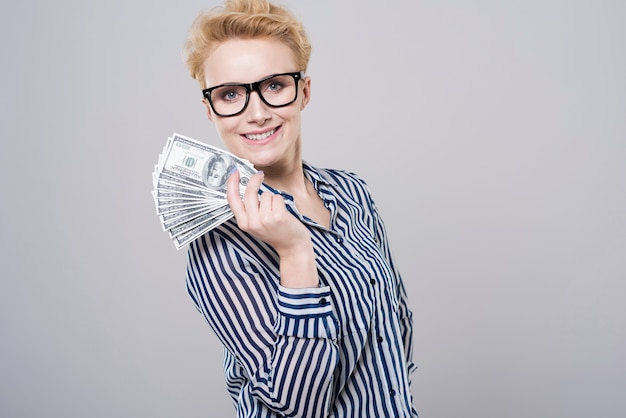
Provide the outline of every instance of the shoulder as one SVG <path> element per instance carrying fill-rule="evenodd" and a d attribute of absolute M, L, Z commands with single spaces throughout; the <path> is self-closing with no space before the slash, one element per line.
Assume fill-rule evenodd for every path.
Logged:
<path fill-rule="evenodd" d="M 204 247 L 204 251 L 213 252 L 217 252 L 221 248 L 233 246 L 239 246 L 249 238 L 249 235 L 239 229 L 233 217 L 209 230 L 192 243 L 195 246 L 199 246 Z"/>
<path fill-rule="evenodd" d="M 357 186 L 367 188 L 367 183 L 361 176 L 354 172 L 346 170 L 333 168 L 324 168 L 314 167 L 305 163 L 305 169 L 309 170 L 314 176 L 317 175 L 326 182 L 332 185 L 345 186 L 350 186 L 352 187 Z"/>
<path fill-rule="evenodd" d="M 329 168 L 318 168 L 317 170 L 323 175 L 330 178 L 338 180 L 356 182 L 361 183 L 365 183 L 364 179 L 356 173 L 351 171 L 341 169 Z"/>
<path fill-rule="evenodd" d="M 204 259 L 205 263 L 209 265 L 227 263 L 225 264 L 239 263 L 254 264 L 257 262 L 261 262 L 266 265 L 272 265 L 276 264 L 276 256 L 273 250 L 265 243 L 238 228 L 235 218 L 233 217 L 205 233 L 190 244 L 189 249 L 190 257 L 192 256 L 198 259 Z"/>
<path fill-rule="evenodd" d="M 329 168 L 318 168 L 317 170 L 321 177 L 325 179 L 330 185 L 360 200 L 364 198 L 368 200 L 371 199 L 370 191 L 367 183 L 361 176 L 354 172 L 346 170 Z"/>
<path fill-rule="evenodd" d="M 216 256 L 221 258 L 225 256 L 225 253 L 228 253 L 228 247 L 232 246 L 237 240 L 237 234 L 236 234 L 232 224 L 232 220 L 228 220 L 205 233 L 189 244 L 189 252 L 190 256 L 193 255 L 199 259 L 207 257 L 207 260 L 212 262 L 216 260 Z"/>

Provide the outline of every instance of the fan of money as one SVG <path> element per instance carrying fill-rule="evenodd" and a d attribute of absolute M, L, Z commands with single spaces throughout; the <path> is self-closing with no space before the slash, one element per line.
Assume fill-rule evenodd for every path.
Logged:
<path fill-rule="evenodd" d="M 157 214 L 164 230 L 168 232 L 177 249 L 180 249 L 200 236 L 231 218 L 233 214 L 226 199 L 226 182 L 229 175 L 236 166 L 240 173 L 239 193 L 242 197 L 250 177 L 256 172 L 251 162 L 239 158 L 231 153 L 175 133 L 167 141 L 153 172 L 153 195 Z"/>

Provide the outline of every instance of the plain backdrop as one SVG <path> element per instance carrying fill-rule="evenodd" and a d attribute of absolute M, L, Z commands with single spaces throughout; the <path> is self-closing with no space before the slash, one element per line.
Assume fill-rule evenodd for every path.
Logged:
<path fill-rule="evenodd" d="M 304 21 L 314 48 L 309 70 L 313 97 L 302 122 L 305 159 L 314 165 L 354 170 L 368 181 L 388 227 L 389 236 L 408 291 L 415 319 L 415 399 L 421 417 L 622 417 L 626 415 L 626 61 L 626 2 L 614 0 L 289 1 L 283 2 Z M 184 283 L 186 252 L 177 250 L 160 227 L 151 195 L 151 172 L 167 137 L 175 131 L 217 146 L 222 146 L 203 110 L 199 88 L 186 72 L 180 53 L 189 26 L 198 13 L 219 3 L 212 1 L 54 1 L 1 2 L 0 11 L 1 232 L 0 301 L 0 416 L 8 418 L 45 417 L 234 417 L 235 412 L 222 380 L 222 347 L 187 296 Z"/>

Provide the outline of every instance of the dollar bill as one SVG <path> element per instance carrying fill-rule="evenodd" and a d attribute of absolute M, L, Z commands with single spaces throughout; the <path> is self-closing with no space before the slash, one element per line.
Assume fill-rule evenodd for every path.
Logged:
<path fill-rule="evenodd" d="M 215 209 L 205 208 L 200 208 L 198 209 L 190 209 L 167 213 L 159 216 L 164 231 L 167 231 L 175 227 L 191 220 L 198 217 L 206 214 L 210 214 Z"/>
<path fill-rule="evenodd" d="M 162 165 L 160 172 L 169 178 L 172 178 L 181 183 L 199 187 L 205 190 L 226 193 L 226 182 L 230 173 L 236 167 L 240 173 L 239 191 L 242 197 L 251 175 L 257 171 L 250 164 L 228 152 L 175 133 L 168 144 L 168 148 L 163 158 Z"/>
<path fill-rule="evenodd" d="M 214 224 L 216 219 L 220 219 L 225 216 L 227 216 L 231 213 L 228 207 L 224 207 L 192 218 L 174 226 L 172 226 L 168 229 L 171 239 L 177 236 L 181 236 L 189 231 L 198 227 Z"/>
<path fill-rule="evenodd" d="M 233 215 L 226 199 L 227 179 L 235 167 L 240 172 L 239 195 L 243 196 L 249 180 L 256 171 L 250 162 L 240 158 L 229 152 L 176 133 L 167 139 L 165 146 L 159 156 L 152 175 L 153 187 L 152 195 L 163 231 L 167 231 L 176 248 L 180 249 L 207 232 L 230 219 Z"/>
<path fill-rule="evenodd" d="M 232 212 L 229 211 L 220 218 L 212 220 L 202 225 L 199 225 L 184 233 L 183 234 L 172 237 L 172 239 L 177 249 L 180 249 L 212 229 L 220 225 L 234 216 Z"/>

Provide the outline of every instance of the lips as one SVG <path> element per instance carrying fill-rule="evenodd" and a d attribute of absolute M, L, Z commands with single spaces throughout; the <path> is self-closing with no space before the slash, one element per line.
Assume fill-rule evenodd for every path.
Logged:
<path fill-rule="evenodd" d="M 248 140 L 255 141 L 261 141 L 267 139 L 277 131 L 277 127 L 273 129 L 262 133 L 252 134 L 244 134 L 244 135 Z"/>

